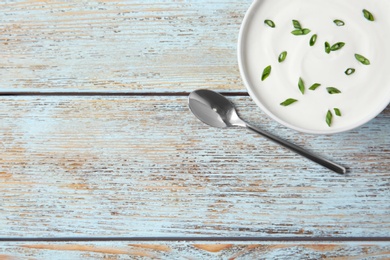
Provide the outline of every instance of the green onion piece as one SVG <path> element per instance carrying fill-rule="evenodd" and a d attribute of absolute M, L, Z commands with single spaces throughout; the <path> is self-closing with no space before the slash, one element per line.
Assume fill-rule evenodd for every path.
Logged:
<path fill-rule="evenodd" d="M 355 54 L 355 58 L 360 62 L 365 65 L 370 65 L 370 61 L 366 58 L 363 56 L 359 54 Z"/>
<path fill-rule="evenodd" d="M 356 70 L 353 68 L 348 68 L 345 72 L 346 76 L 347 74 L 348 76 L 353 74 L 353 72 L 354 74 Z"/>
<path fill-rule="evenodd" d="M 263 81 L 270 76 L 272 68 L 271 69 L 271 65 L 269 66 L 267 66 L 264 70 L 262 76 L 262 81 Z"/>
<path fill-rule="evenodd" d="M 335 21 L 334 19 L 334 23 L 338 26 L 343 26 L 346 24 L 341 20 L 336 19 Z"/>
<path fill-rule="evenodd" d="M 268 19 L 264 21 L 265 24 L 272 28 L 275 28 L 275 24 L 272 20 L 268 20 Z"/>
<path fill-rule="evenodd" d="M 294 35 L 306 35 L 310 33 L 311 31 L 311 30 L 306 28 L 302 28 L 302 27 L 299 21 L 295 20 L 292 20 L 293 26 L 296 29 L 291 32 Z"/>
<path fill-rule="evenodd" d="M 314 91 L 315 90 L 322 85 L 318 83 L 316 83 L 314 84 L 308 89 Z"/>
<path fill-rule="evenodd" d="M 333 115 L 331 111 L 329 109 L 326 116 L 326 122 L 329 127 L 330 127 L 332 123 Z"/>
<path fill-rule="evenodd" d="M 286 58 L 287 56 L 287 51 L 283 51 L 279 56 L 278 59 L 279 63 L 283 62 Z"/>
<path fill-rule="evenodd" d="M 290 98 L 286 100 L 283 102 L 279 104 L 282 106 L 288 106 L 298 101 L 298 100 Z"/>
<path fill-rule="evenodd" d="M 374 21 L 375 19 L 372 13 L 365 9 L 363 9 L 363 13 L 365 18 L 370 21 Z"/>
<path fill-rule="evenodd" d="M 332 87 L 328 87 L 327 90 L 329 94 L 338 94 L 342 93 L 339 89 Z"/>
<path fill-rule="evenodd" d="M 302 78 L 299 78 L 298 86 L 301 93 L 304 94 L 305 92 L 305 87 L 304 82 Z"/>
<path fill-rule="evenodd" d="M 297 29 L 292 31 L 291 33 L 294 35 L 298 36 L 302 35 L 306 35 L 310 33 L 311 31 L 311 30 L 306 28 L 304 29 Z"/>
<path fill-rule="evenodd" d="M 300 22 L 296 20 L 292 20 L 293 25 L 295 29 L 302 29 Z"/>
<path fill-rule="evenodd" d="M 331 52 L 331 48 L 329 43 L 327 42 L 325 42 L 325 52 L 329 54 Z"/>
<path fill-rule="evenodd" d="M 304 34 L 303 30 L 299 29 L 295 29 L 297 30 L 294 30 L 291 32 L 292 34 L 297 36 L 301 35 L 305 35 Z"/>
<path fill-rule="evenodd" d="M 310 46 L 314 46 L 317 40 L 317 34 L 315 34 L 311 37 L 310 42 Z"/>
<path fill-rule="evenodd" d="M 340 117 L 342 116 L 341 112 L 339 108 L 334 108 L 335 114 Z"/>
<path fill-rule="evenodd" d="M 332 51 L 336 51 L 339 50 L 345 46 L 345 43 L 343 42 L 339 42 L 331 46 L 330 50 Z"/>

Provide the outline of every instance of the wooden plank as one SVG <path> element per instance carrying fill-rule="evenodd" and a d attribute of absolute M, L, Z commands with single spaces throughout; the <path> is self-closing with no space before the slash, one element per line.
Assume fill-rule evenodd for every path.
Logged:
<path fill-rule="evenodd" d="M 243 91 L 238 69 L 236 55 L 236 46 L 240 24 L 246 10 L 252 1 L 225 0 L 161 1 L 130 1 L 118 0 L 96 1 L 3 1 L 0 5 L 0 18 L 2 22 L 0 26 L 0 46 L 2 57 L 0 61 L 1 91 L 81 91 L 170 92 L 189 91 L 198 88 L 210 87 L 214 89 L 232 91 Z"/>
<path fill-rule="evenodd" d="M 281 244 L 273 243 L 239 243 L 235 242 L 220 244 L 209 242 L 202 244 L 197 244 L 189 242 L 141 243 L 115 242 L 65 243 L 66 242 L 50 243 L 39 243 L 6 243 L 0 244 L 0 258 L 5 259 L 75 259 L 130 259 L 173 259 L 237 259 L 324 259 L 390 259 L 390 243 L 285 243 Z"/>
<path fill-rule="evenodd" d="M 0 99 L 0 223 L 1 237 L 93 236 L 188 236 L 341 237 L 350 236 L 365 237 L 388 236 L 390 232 L 390 165 L 389 108 L 369 124 L 347 133 L 325 136 L 305 135 L 286 129 L 265 116 L 247 96 L 232 98 L 244 118 L 295 143 L 351 168 L 348 176 L 339 176 L 264 139 L 243 129 L 215 129 L 202 124 L 188 110 L 186 97 L 9 97 Z"/>

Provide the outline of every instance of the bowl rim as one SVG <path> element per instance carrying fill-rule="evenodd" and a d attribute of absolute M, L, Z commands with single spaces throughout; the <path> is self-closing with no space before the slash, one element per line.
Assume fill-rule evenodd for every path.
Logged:
<path fill-rule="evenodd" d="M 383 112 L 390 104 L 390 94 L 388 100 L 388 102 L 384 101 L 382 105 L 378 105 L 377 109 L 373 110 L 369 115 L 348 126 L 341 128 L 337 129 L 321 130 L 313 130 L 300 127 L 291 124 L 283 120 L 278 117 L 273 113 L 260 101 L 252 90 L 253 88 L 249 82 L 246 70 L 244 64 L 244 49 L 245 37 L 248 24 L 259 3 L 266 0 L 254 0 L 250 6 L 247 10 L 243 19 L 239 30 L 237 48 L 237 53 L 238 65 L 241 77 L 242 80 L 250 96 L 255 102 L 258 107 L 268 116 L 280 124 L 296 131 L 309 134 L 322 135 L 327 135 L 341 133 L 349 131 L 364 125 L 375 118 Z"/>

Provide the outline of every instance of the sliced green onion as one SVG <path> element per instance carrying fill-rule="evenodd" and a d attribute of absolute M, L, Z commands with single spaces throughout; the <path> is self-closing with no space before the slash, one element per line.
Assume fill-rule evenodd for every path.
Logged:
<path fill-rule="evenodd" d="M 325 42 L 325 52 L 329 54 L 331 51 L 331 47 L 329 43 L 327 42 Z"/>
<path fill-rule="evenodd" d="M 363 13 L 365 18 L 370 21 L 374 21 L 375 19 L 372 13 L 365 9 L 363 9 Z"/>
<path fill-rule="evenodd" d="M 338 26 L 343 26 L 346 24 L 341 20 L 336 19 L 335 21 L 334 19 L 334 23 Z"/>
<path fill-rule="evenodd" d="M 314 91 L 315 90 L 322 85 L 318 83 L 316 83 L 314 84 L 308 89 Z"/>
<path fill-rule="evenodd" d="M 345 46 L 345 43 L 343 42 L 339 42 L 335 44 L 330 47 L 331 52 L 332 51 L 336 51 L 339 50 Z"/>
<path fill-rule="evenodd" d="M 304 94 L 305 92 L 305 87 L 304 82 L 302 78 L 299 78 L 298 86 L 301 93 Z"/>
<path fill-rule="evenodd" d="M 317 34 L 315 34 L 311 37 L 310 42 L 310 46 L 314 46 L 317 40 Z"/>
<path fill-rule="evenodd" d="M 342 93 L 339 89 L 332 87 L 328 87 L 327 90 L 329 94 L 338 94 Z"/>
<path fill-rule="evenodd" d="M 283 102 L 279 104 L 282 106 L 288 106 L 298 101 L 298 100 L 291 98 L 288 99 Z"/>
<path fill-rule="evenodd" d="M 264 21 L 265 24 L 272 28 L 275 28 L 275 23 L 271 20 L 268 19 Z"/>
<path fill-rule="evenodd" d="M 286 58 L 287 56 L 287 51 L 283 51 L 279 56 L 278 59 L 279 63 L 283 62 Z"/>
<path fill-rule="evenodd" d="M 304 29 L 297 29 L 292 31 L 291 33 L 294 35 L 298 36 L 302 35 L 306 35 L 310 33 L 311 31 L 311 30 L 306 28 Z"/>
<path fill-rule="evenodd" d="M 267 66 L 264 70 L 262 76 L 262 81 L 263 81 L 270 76 L 272 68 L 271 69 L 271 65 L 269 66 Z"/>
<path fill-rule="evenodd" d="M 332 123 L 333 115 L 331 111 L 329 109 L 326 116 L 326 122 L 329 127 L 330 127 Z"/>
<path fill-rule="evenodd" d="M 339 108 L 334 108 L 335 114 L 340 117 L 342 116 L 341 112 Z"/>
<path fill-rule="evenodd" d="M 299 21 L 295 20 L 292 20 L 293 26 L 296 29 L 291 32 L 294 35 L 298 35 L 296 36 L 302 35 L 306 35 L 310 33 L 311 31 L 311 30 L 306 28 L 302 28 L 302 27 Z"/>
<path fill-rule="evenodd" d="M 363 56 L 359 54 L 355 54 L 355 58 L 360 62 L 365 65 L 370 65 L 370 61 L 366 58 Z"/>
<path fill-rule="evenodd" d="M 348 68 L 345 72 L 345 74 L 349 76 L 350 75 L 354 74 L 356 70 L 353 68 Z"/>
<path fill-rule="evenodd" d="M 302 29 L 300 22 L 296 20 L 292 20 L 293 25 L 295 29 Z"/>
<path fill-rule="evenodd" d="M 297 29 L 295 30 L 294 30 L 291 32 L 292 34 L 297 36 L 301 35 L 305 35 L 304 34 L 302 29 Z"/>

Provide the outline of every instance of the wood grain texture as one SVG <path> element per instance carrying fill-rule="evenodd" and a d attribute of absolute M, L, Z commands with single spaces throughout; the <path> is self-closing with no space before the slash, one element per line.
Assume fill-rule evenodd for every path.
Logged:
<path fill-rule="evenodd" d="M 91 236 L 192 236 L 339 237 L 351 236 L 364 237 L 388 236 L 390 232 L 390 145 L 389 128 L 390 108 L 386 109 L 380 116 L 365 126 L 347 133 L 327 136 L 304 135 L 287 129 L 275 123 L 264 115 L 247 96 L 232 98 L 244 118 L 299 145 L 351 168 L 348 176 L 338 176 L 315 164 L 269 142 L 258 136 L 243 129 L 224 130 L 211 128 L 198 121 L 189 111 L 186 97 L 10 97 L 0 99 L 0 222 L 1 236 L 28 237 Z"/>
<path fill-rule="evenodd" d="M 84 90 L 93 91 L 164 92 L 175 92 L 188 91 L 198 88 L 210 87 L 214 89 L 231 91 L 244 89 L 239 76 L 236 54 L 236 46 L 240 24 L 252 0 L 240 1 L 235 0 L 147 1 L 103 0 L 99 1 L 44 1 L 28 0 L 26 1 L 1 1 L 0 6 L 0 76 L 1 80 L 0 91 L 21 90 L 38 91 L 36 90 L 67 91 Z"/>
<path fill-rule="evenodd" d="M 378 259 L 390 259 L 390 243 L 319 243 L 315 244 L 311 243 L 285 243 L 281 244 L 273 243 L 264 243 L 260 244 L 246 243 L 214 244 L 210 242 L 201 245 L 184 242 L 130 244 L 125 242 L 96 242 L 94 243 L 14 243 L 0 244 L 0 259 L 70 259 L 74 260 L 81 259 L 207 259 L 212 260 L 227 259 L 231 260 L 260 259 L 335 259 L 339 260 Z"/>
<path fill-rule="evenodd" d="M 282 127 L 265 116 L 248 97 L 232 97 L 243 117 L 282 137 L 351 168 L 347 176 L 338 176 L 319 166 L 242 129 L 215 130 L 200 123 L 188 110 L 186 97 L 174 96 L 200 88 L 209 88 L 235 94 L 245 91 L 239 75 L 236 56 L 237 37 L 242 19 L 252 0 L 126 1 L 122 0 L 75 1 L 15 0 L 0 2 L 0 92 L 73 92 L 73 96 L 52 96 L 0 97 L 0 238 L 53 237 L 163 237 L 222 237 L 277 238 L 278 242 L 246 242 L 228 241 L 220 243 L 206 241 L 172 242 L 109 242 L 0 242 L 0 259 L 303 259 L 390 259 L 390 246 L 389 242 L 365 242 L 372 238 L 390 235 L 390 166 L 389 107 L 372 122 L 351 132 L 329 136 L 317 136 L 301 134 Z M 362 242 L 298 242 L 299 238 L 341 238 L 360 237 Z M 90 93 L 132 93 L 136 96 L 121 97 L 80 96 Z"/>

